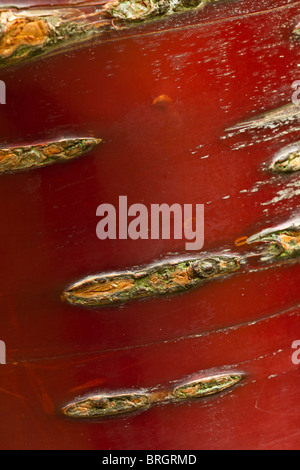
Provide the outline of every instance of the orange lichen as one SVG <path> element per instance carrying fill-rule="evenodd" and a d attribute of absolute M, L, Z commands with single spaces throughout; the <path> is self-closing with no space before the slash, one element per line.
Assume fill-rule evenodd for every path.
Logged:
<path fill-rule="evenodd" d="M 87 418 L 107 416 L 130 412 L 149 406 L 149 399 L 147 395 L 143 394 L 129 394 L 127 395 L 114 395 L 94 396 L 71 404 L 63 409 L 63 413 L 74 418 Z"/>
<path fill-rule="evenodd" d="M 182 384 L 174 388 L 174 384 L 166 387 L 159 386 L 154 389 L 135 391 L 126 394 L 94 395 L 76 401 L 66 406 L 62 410 L 63 414 L 73 418 L 98 418 L 132 412 L 142 409 L 148 409 L 152 404 L 159 403 L 173 402 L 201 398 L 221 392 L 235 385 L 242 380 L 243 376 L 241 373 L 235 373 L 229 374 L 224 374 L 205 377 Z"/>
<path fill-rule="evenodd" d="M 19 159 L 18 156 L 11 152 L 11 151 L 3 149 L 0 149 L 0 167 L 5 168 L 7 168 L 17 163 Z"/>
<path fill-rule="evenodd" d="M 176 270 L 172 275 L 173 282 L 180 285 L 187 285 L 190 283 L 191 279 L 191 277 L 189 277 L 189 272 L 188 274 L 187 270 Z"/>
<path fill-rule="evenodd" d="M 209 377 L 204 378 L 194 382 L 187 383 L 175 388 L 173 392 L 176 398 L 180 399 L 197 398 L 202 396 L 206 396 L 218 393 L 238 383 L 242 378 L 241 373 L 236 375 L 224 375 Z"/>
<path fill-rule="evenodd" d="M 300 249 L 300 234 L 296 232 L 294 233 L 292 232 L 288 234 L 283 233 L 278 236 L 279 239 L 283 249 L 285 250 L 289 250 L 291 246 L 291 244 L 294 248 L 298 247 L 296 248 Z"/>
<path fill-rule="evenodd" d="M 10 172 L 45 166 L 60 161 L 65 161 L 81 155 L 89 151 L 102 141 L 101 139 L 89 138 L 81 138 L 76 139 L 72 139 L 30 146 L 0 149 L 0 174 Z"/>
<path fill-rule="evenodd" d="M 281 259 L 290 259 L 299 258 L 300 250 L 300 233 L 299 218 L 292 221 L 281 225 L 272 229 L 267 229 L 248 238 L 247 243 L 262 243 L 269 244 L 268 249 L 264 251 L 261 260 L 265 261 Z"/>
<path fill-rule="evenodd" d="M 6 24 L 3 35 L 0 42 L 0 57 L 5 58 L 11 56 L 19 47 L 26 46 L 36 46 L 43 45 L 48 38 L 50 29 L 48 24 L 45 20 L 39 19 L 29 18 L 18 18 L 11 21 Z"/>
<path fill-rule="evenodd" d="M 161 263 L 157 265 L 152 265 L 141 270 L 136 270 L 132 272 L 116 273 L 86 278 L 72 286 L 63 292 L 62 299 L 67 301 L 72 304 L 91 306 L 109 305 L 110 304 L 160 295 L 185 291 L 191 288 L 195 287 L 212 278 L 232 273 L 240 268 L 239 259 L 235 256 L 215 256 L 211 258 L 179 260 L 172 262 Z"/>
<path fill-rule="evenodd" d="M 155 275 L 152 275 L 149 279 L 150 282 L 154 284 L 158 283 L 159 281 L 159 280 L 158 276 L 154 274 Z"/>
<path fill-rule="evenodd" d="M 64 149 L 63 145 L 53 144 L 48 146 L 43 149 L 43 154 L 47 156 L 51 156 L 59 154 Z"/>

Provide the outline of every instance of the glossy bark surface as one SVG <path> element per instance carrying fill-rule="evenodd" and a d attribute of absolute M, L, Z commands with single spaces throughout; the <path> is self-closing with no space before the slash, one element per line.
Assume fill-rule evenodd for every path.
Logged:
<path fill-rule="evenodd" d="M 248 248 L 234 243 L 240 237 L 249 236 L 296 217 L 300 201 L 299 174 L 274 174 L 268 169 L 276 152 L 299 140 L 300 123 L 298 118 L 240 132 L 228 129 L 241 122 L 291 103 L 292 83 L 299 78 L 300 41 L 291 34 L 299 21 L 299 1 L 223 1 L 200 10 L 108 33 L 75 49 L 1 70 L 1 78 L 7 85 L 7 103 L 0 108 L 0 145 L 18 147 L 62 139 L 86 137 L 102 138 L 104 143 L 78 159 L 40 169 L 0 176 L 1 245 L 0 300 L 0 339 L 6 342 L 8 364 L 0 366 L 1 448 L 173 449 L 232 448 L 299 448 L 299 366 L 292 364 L 292 341 L 300 339 L 299 313 L 299 263 L 294 261 L 270 267 L 249 258 L 248 267 L 236 276 L 215 280 L 187 293 L 117 306 L 87 309 L 63 303 L 60 297 L 65 288 L 92 274 L 124 270 L 186 254 L 183 240 L 99 240 L 96 235 L 96 208 L 103 203 L 118 205 L 119 195 L 127 195 L 129 204 L 205 204 L 205 242 L 203 254 L 227 249 L 243 257 Z M 60 409 L 82 395 L 147 388 L 184 379 L 204 371 L 222 373 L 227 370 L 245 374 L 244 382 L 218 395 L 178 404 L 154 405 L 151 409 L 131 415 L 79 423 L 61 415 Z M 20 7 L 49 4 L 49 0 L 36 2 L 13 2 Z"/>

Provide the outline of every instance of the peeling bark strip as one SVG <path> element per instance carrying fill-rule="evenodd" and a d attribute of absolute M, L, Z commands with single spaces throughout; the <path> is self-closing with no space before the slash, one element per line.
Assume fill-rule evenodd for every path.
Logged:
<path fill-rule="evenodd" d="M 56 162 L 62 162 L 76 158 L 93 149 L 96 145 L 100 143 L 102 139 L 88 138 L 81 138 L 79 139 L 74 139 L 57 141 L 45 144 L 15 148 L 0 149 L 0 174 L 14 172 L 22 170 L 37 168 L 52 164 Z"/>
<path fill-rule="evenodd" d="M 73 403 L 64 408 L 63 411 L 65 415 L 75 418 L 94 418 L 108 416 L 130 412 L 149 406 L 149 400 L 147 395 L 135 393 L 137 394 L 102 396 L 95 396 Z"/>
<path fill-rule="evenodd" d="M 73 418 L 98 418 L 132 412 L 141 409 L 149 408 L 152 404 L 159 403 L 173 402 L 203 397 L 215 394 L 233 386 L 242 380 L 243 376 L 240 374 L 223 374 L 215 376 L 205 377 L 200 379 L 187 382 L 175 388 L 159 389 L 153 389 L 146 392 L 135 392 L 126 394 L 98 395 L 92 396 L 75 402 L 68 405 L 62 409 L 63 414 Z"/>
<path fill-rule="evenodd" d="M 293 32 L 294 34 L 300 36 L 300 24 L 298 24 Z"/>
<path fill-rule="evenodd" d="M 248 238 L 247 243 L 260 243 L 260 242 L 269 244 L 268 250 L 264 251 L 261 260 L 266 261 L 280 259 L 289 259 L 299 257 L 300 253 L 300 218 L 295 220 L 274 228 L 263 230 L 263 231 Z"/>
<path fill-rule="evenodd" d="M 112 18 L 125 21 L 142 21 L 156 17 L 167 16 L 180 12 L 188 10 L 193 10 L 201 8 L 210 3 L 214 3 L 221 0 L 133 0 L 119 0 L 106 3 L 105 8 L 109 13 Z"/>
<path fill-rule="evenodd" d="M 251 119 L 246 120 L 235 125 L 226 131 L 240 130 L 239 129 L 243 130 L 252 129 L 271 126 L 275 123 L 286 122 L 296 119 L 300 120 L 300 106 L 296 104 L 289 104 L 284 106 L 268 112 L 262 114 Z"/>
<path fill-rule="evenodd" d="M 274 159 L 271 165 L 271 170 L 278 172 L 287 172 L 287 173 L 299 171 L 300 169 L 300 141 L 294 144 L 287 147 L 277 154 Z"/>
<path fill-rule="evenodd" d="M 192 382 L 189 382 L 174 389 L 173 393 L 175 397 L 181 399 L 196 398 L 210 395 L 218 393 L 236 384 L 242 379 L 242 375 L 220 375 L 220 376 L 204 378 L 200 380 Z"/>
<path fill-rule="evenodd" d="M 80 42 L 89 40 L 92 36 L 101 34 L 108 30 L 112 30 L 116 28 L 115 22 L 120 23 L 123 28 L 135 22 L 140 22 L 170 15 L 184 11 L 200 9 L 209 3 L 214 3 L 221 0 L 112 0 L 104 1 L 99 0 L 99 4 L 92 6 L 82 6 L 81 9 L 69 7 L 54 9 L 46 8 L 17 10 L 19 9 L 0 10 L 0 67 L 21 62 L 39 55 L 50 52 L 55 53 L 66 47 L 74 47 Z"/>
<path fill-rule="evenodd" d="M 62 298 L 72 304 L 87 306 L 99 306 L 128 301 L 134 299 L 147 298 L 179 292 L 185 291 L 199 285 L 212 278 L 237 271 L 240 267 L 239 258 L 231 256 L 217 256 L 204 259 L 177 261 L 151 266 L 142 271 L 118 273 L 87 278 L 77 283 L 64 292 Z"/>
<path fill-rule="evenodd" d="M 82 41 L 88 40 L 95 34 L 103 31 L 106 25 L 111 21 L 107 18 L 101 19 L 101 15 L 96 9 L 93 15 L 89 15 L 78 9 L 73 8 L 45 9 L 35 10 L 0 10 L 0 29 L 1 33 L 0 42 L 0 66 L 4 66 L 21 62 L 41 54 L 59 50 L 67 46 L 74 46 Z"/>

